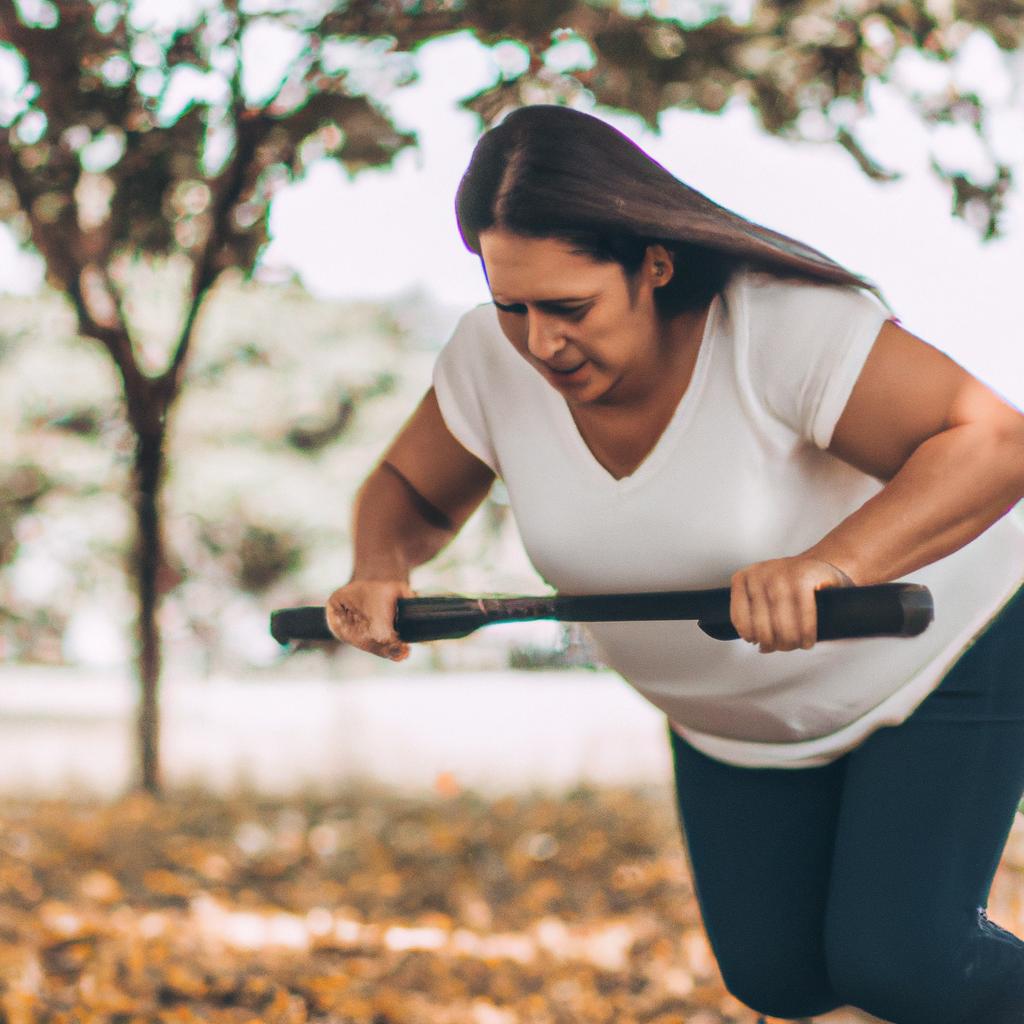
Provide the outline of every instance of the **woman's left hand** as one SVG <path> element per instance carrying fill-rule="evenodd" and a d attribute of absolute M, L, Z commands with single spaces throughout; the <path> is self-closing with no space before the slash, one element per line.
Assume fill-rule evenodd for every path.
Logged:
<path fill-rule="evenodd" d="M 731 619 L 741 638 L 758 645 L 761 653 L 807 649 L 813 646 L 817 638 L 817 611 L 814 593 L 821 588 L 853 585 L 853 581 L 841 570 L 830 563 L 814 557 L 801 555 L 756 563 L 734 573 L 731 579 Z"/>

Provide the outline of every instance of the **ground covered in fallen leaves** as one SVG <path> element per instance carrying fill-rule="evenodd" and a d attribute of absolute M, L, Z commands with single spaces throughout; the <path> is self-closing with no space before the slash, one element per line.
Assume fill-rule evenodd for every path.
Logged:
<path fill-rule="evenodd" d="M 756 1017 L 725 993 L 702 932 L 668 791 L 581 790 L 556 797 L 534 795 L 490 800 L 443 785 L 435 798 L 412 798 L 366 789 L 329 800 L 216 799 L 197 794 L 172 795 L 159 802 L 139 795 L 110 803 L 0 803 L 0 1020 L 5 1024 L 314 1024 L 753 1024 Z M 991 917 L 1012 928 L 1024 925 L 1024 833 L 1016 833 L 997 882 Z M 821 1022 L 849 1024 L 869 1018 L 839 1011 Z"/>

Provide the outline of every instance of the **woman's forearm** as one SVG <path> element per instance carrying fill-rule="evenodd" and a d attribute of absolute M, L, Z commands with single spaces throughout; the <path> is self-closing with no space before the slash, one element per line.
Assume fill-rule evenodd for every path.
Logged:
<path fill-rule="evenodd" d="M 407 580 L 413 568 L 430 560 L 452 539 L 456 531 L 445 515 L 420 496 L 402 474 L 387 462 L 382 462 L 370 475 L 360 489 L 355 502 L 353 531 L 354 541 L 353 580 Z"/>
<path fill-rule="evenodd" d="M 805 553 L 838 566 L 860 586 L 894 580 L 949 555 L 970 542 L 1009 511 L 1024 495 L 1024 436 L 996 433 L 981 423 L 970 423 L 951 428 L 922 443 L 881 491 Z"/>

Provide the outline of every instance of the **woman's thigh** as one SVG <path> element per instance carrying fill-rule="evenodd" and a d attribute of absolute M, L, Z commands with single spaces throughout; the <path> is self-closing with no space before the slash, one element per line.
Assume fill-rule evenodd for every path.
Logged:
<path fill-rule="evenodd" d="M 879 732 L 850 758 L 837 835 L 826 928 L 827 970 L 837 994 L 845 1001 L 886 1019 L 912 1024 L 1024 1022 L 1024 944 L 989 923 L 985 914 L 988 892 L 1024 786 L 1024 723 L 920 723 Z M 990 1003 L 1016 1015 L 979 1014 Z"/>
<path fill-rule="evenodd" d="M 906 942 L 930 958 L 936 935 L 949 935 L 949 922 L 971 918 L 975 931 L 1003 948 L 1008 970 L 1017 970 L 1017 941 L 978 919 L 1021 792 L 1024 758 L 1024 590 L 948 673 L 936 691 L 903 726 L 880 730 L 855 751 L 824 767 L 797 770 L 737 768 L 709 759 L 671 732 L 679 812 L 706 930 L 730 991 L 750 1005 L 777 1017 L 814 1015 L 861 996 L 848 985 L 851 964 L 862 960 L 865 973 L 907 981 Z M 988 955 L 989 970 L 998 969 L 999 952 Z M 844 992 L 835 986 L 832 972 L 842 976 Z"/>
<path fill-rule="evenodd" d="M 956 664 L 933 695 L 901 726 L 881 729 L 847 757 L 830 892 L 827 934 L 829 972 L 840 996 L 887 1019 L 914 1021 L 972 1020 L 988 1000 L 994 1008 L 988 1021 L 1024 1020 L 1024 944 L 989 923 L 984 914 L 990 886 L 1024 787 L 1024 599 L 1018 597 Z"/>
<path fill-rule="evenodd" d="M 842 772 L 840 764 L 798 770 L 739 768 L 709 759 L 672 732 L 679 814 L 705 928 L 727 987 L 736 997 L 764 1014 L 781 1017 L 800 1017 L 823 1013 L 839 1005 L 829 986 L 823 948 L 823 931 Z"/>

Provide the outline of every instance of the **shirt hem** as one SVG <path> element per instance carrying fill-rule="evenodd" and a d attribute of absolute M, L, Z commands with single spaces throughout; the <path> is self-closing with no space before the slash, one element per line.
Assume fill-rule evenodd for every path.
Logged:
<path fill-rule="evenodd" d="M 703 733 L 669 719 L 671 729 L 705 756 L 739 767 L 795 769 L 825 765 L 853 750 L 878 728 L 901 725 L 937 687 L 960 658 L 1001 613 L 1022 587 L 1019 579 L 993 610 L 985 613 L 984 618 L 962 633 L 910 681 L 868 712 L 834 732 L 813 739 L 786 743 L 770 743 L 726 738 Z"/>

